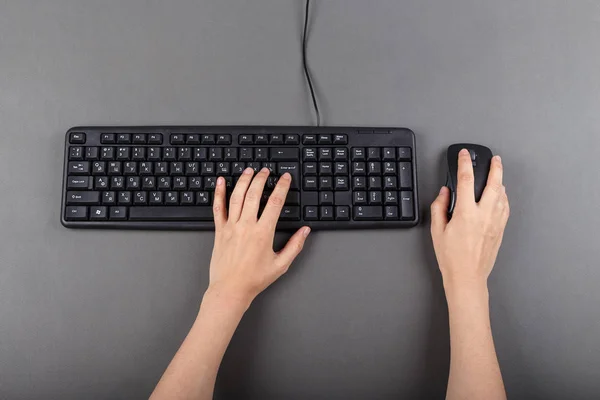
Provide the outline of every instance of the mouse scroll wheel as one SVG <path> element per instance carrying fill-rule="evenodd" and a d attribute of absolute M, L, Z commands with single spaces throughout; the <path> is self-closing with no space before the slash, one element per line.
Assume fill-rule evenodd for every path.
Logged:
<path fill-rule="evenodd" d="M 471 149 L 469 151 L 471 158 L 473 167 L 475 167 L 477 165 L 476 161 L 477 155 L 475 151 Z"/>

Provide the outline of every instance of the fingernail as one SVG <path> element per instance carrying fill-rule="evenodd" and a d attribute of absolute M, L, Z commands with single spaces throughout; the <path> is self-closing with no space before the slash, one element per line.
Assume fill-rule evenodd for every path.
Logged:
<path fill-rule="evenodd" d="M 253 169 L 249 167 L 245 169 L 243 173 L 246 174 L 251 174 L 253 173 Z"/>
<path fill-rule="evenodd" d="M 217 182 L 217 186 L 221 186 L 224 182 L 224 178 L 222 177 L 218 177 Z"/>
<path fill-rule="evenodd" d="M 442 186 L 440 189 L 439 193 L 440 195 L 444 192 L 445 188 L 445 186 Z"/>
<path fill-rule="evenodd" d="M 283 174 L 280 179 L 282 179 L 291 180 L 291 176 L 290 174 L 286 172 L 286 173 Z"/>
<path fill-rule="evenodd" d="M 302 233 L 305 238 L 310 234 L 311 230 L 309 227 L 305 227 L 303 231 L 303 233 Z"/>
<path fill-rule="evenodd" d="M 460 152 L 459 154 L 464 156 L 465 155 L 469 155 L 469 151 L 468 150 L 463 148 Z"/>
<path fill-rule="evenodd" d="M 270 170 L 268 168 L 264 167 L 263 167 L 260 172 L 265 172 L 270 173 Z"/>
<path fill-rule="evenodd" d="M 501 155 L 495 155 L 494 157 L 498 162 L 502 162 L 502 160 L 500 156 Z"/>

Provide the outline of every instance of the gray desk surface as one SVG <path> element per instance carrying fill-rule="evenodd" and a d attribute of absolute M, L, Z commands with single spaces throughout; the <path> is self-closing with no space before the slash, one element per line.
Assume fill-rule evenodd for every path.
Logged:
<path fill-rule="evenodd" d="M 149 394 L 189 328 L 206 286 L 212 233 L 91 231 L 66 230 L 59 223 L 63 134 L 73 124 L 310 124 L 312 120 L 300 62 L 301 0 L 125 2 L 0 0 L 0 183 L 2 198 L 0 217 L 0 398 L 143 398 Z M 600 8 L 595 0 L 525 0 L 385 1 L 333 0 L 316 2 L 309 54 L 327 125 L 391 125 L 411 127 L 417 134 L 422 207 L 424 211 L 443 181 L 442 153 L 452 142 L 469 141 L 487 144 L 504 157 L 512 214 L 501 253 L 490 282 L 493 331 L 507 389 L 512 398 L 590 398 L 600 395 L 600 234 L 598 149 L 600 145 Z M 425 221 L 421 227 L 406 231 L 322 232 L 314 234 L 290 273 L 259 298 L 244 319 L 225 358 L 218 381 L 218 397 L 230 398 L 239 393 L 258 398 L 442 398 L 445 388 L 449 361 L 447 311 Z"/>

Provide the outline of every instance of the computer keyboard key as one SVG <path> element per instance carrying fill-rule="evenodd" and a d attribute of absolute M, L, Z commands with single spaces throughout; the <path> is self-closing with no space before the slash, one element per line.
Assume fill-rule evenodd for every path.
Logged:
<path fill-rule="evenodd" d="M 102 204 L 105 205 L 115 205 L 116 203 L 116 195 L 114 191 L 106 191 L 102 192 Z"/>
<path fill-rule="evenodd" d="M 334 161 L 347 161 L 348 159 L 348 152 L 346 148 L 335 148 L 334 153 Z"/>
<path fill-rule="evenodd" d="M 85 156 L 86 160 L 98 160 L 99 158 L 99 148 L 97 147 L 86 147 L 86 152 Z"/>
<path fill-rule="evenodd" d="M 348 178 L 345 176 L 342 177 L 338 176 L 334 178 L 334 189 L 337 191 L 345 191 L 349 190 Z"/>
<path fill-rule="evenodd" d="M 270 175 L 275 174 L 277 174 L 277 163 L 273 162 L 263 162 L 261 168 L 267 168 L 269 171 Z"/>
<path fill-rule="evenodd" d="M 110 207 L 109 210 L 109 219 L 112 220 L 127 220 L 127 208 L 125 207 Z"/>
<path fill-rule="evenodd" d="M 253 149 L 251 148 L 241 148 L 240 151 L 240 156 L 239 160 L 242 161 L 253 161 Z"/>
<path fill-rule="evenodd" d="M 65 220 L 70 221 L 76 221 L 87 220 L 88 216 L 88 208 L 85 206 L 67 206 L 65 210 Z"/>
<path fill-rule="evenodd" d="M 264 145 L 269 144 L 269 140 L 268 135 L 260 134 L 259 135 L 255 135 L 254 142 L 257 145 Z"/>
<path fill-rule="evenodd" d="M 231 139 L 231 135 L 227 134 L 223 134 L 221 135 L 217 135 L 217 143 L 215 144 L 222 145 L 230 145 L 232 141 Z"/>
<path fill-rule="evenodd" d="M 95 175 L 102 175 L 106 173 L 106 162 L 102 161 L 96 161 L 92 163 L 92 174 Z"/>
<path fill-rule="evenodd" d="M 349 221 L 350 219 L 350 211 L 349 206 L 336 206 L 335 209 L 335 219 L 339 221 Z"/>
<path fill-rule="evenodd" d="M 132 143 L 137 144 L 146 144 L 147 138 L 146 139 L 146 134 L 141 134 L 133 134 L 132 141 Z"/>
<path fill-rule="evenodd" d="M 267 152 L 268 152 L 267 148 L 256 148 L 255 151 L 254 161 L 268 161 L 268 157 Z"/>
<path fill-rule="evenodd" d="M 284 144 L 289 145 L 298 145 L 299 143 L 299 135 L 295 134 L 286 134 L 284 140 Z"/>
<path fill-rule="evenodd" d="M 310 134 L 306 134 L 304 135 L 303 136 L 303 144 L 306 145 L 313 145 L 317 144 L 317 139 L 316 135 Z"/>
<path fill-rule="evenodd" d="M 201 189 L 202 189 L 202 178 L 200 177 L 189 177 L 188 180 L 188 187 L 190 190 Z"/>
<path fill-rule="evenodd" d="M 148 201 L 147 191 L 136 191 L 134 194 L 133 199 L 134 205 L 146 205 Z"/>
<path fill-rule="evenodd" d="M 216 143 L 214 134 L 205 134 L 201 136 L 201 144 L 204 145 L 213 145 Z"/>
<path fill-rule="evenodd" d="M 367 149 L 367 161 L 377 161 L 381 160 L 380 149 L 381 148 L 375 148 L 371 147 Z"/>
<path fill-rule="evenodd" d="M 163 203 L 163 192 L 159 191 L 152 191 L 150 192 L 149 193 L 149 205 L 162 205 Z"/>
<path fill-rule="evenodd" d="M 307 221 L 317 221 L 318 219 L 318 206 L 305 206 L 304 209 L 304 220 Z"/>
<path fill-rule="evenodd" d="M 231 165 L 231 172 L 233 176 L 241 176 L 243 172 L 243 171 L 246 167 L 245 163 L 243 162 L 233 162 Z"/>
<path fill-rule="evenodd" d="M 369 199 L 368 201 L 369 205 L 381 205 L 382 203 L 382 193 L 378 191 L 370 191 L 369 194 Z"/>
<path fill-rule="evenodd" d="M 209 190 L 213 191 L 215 189 L 217 177 L 204 177 L 204 183 L 203 181 L 204 188 L 205 190 Z"/>
<path fill-rule="evenodd" d="M 348 175 L 348 164 L 345 162 L 336 162 L 335 165 L 334 175 L 338 176 L 339 175 Z"/>
<path fill-rule="evenodd" d="M 116 143 L 115 134 L 111 133 L 105 133 L 101 135 L 101 143 L 104 144 L 112 144 Z"/>
<path fill-rule="evenodd" d="M 401 191 L 400 194 L 401 216 L 402 220 L 414 220 L 414 206 L 413 195 L 412 191 Z"/>
<path fill-rule="evenodd" d="M 188 134 L 186 138 L 186 144 L 191 145 L 199 145 L 201 142 L 200 135 L 198 134 Z"/>
<path fill-rule="evenodd" d="M 279 134 L 272 134 L 270 137 L 270 144 L 273 145 L 281 145 L 284 143 L 283 140 L 283 135 Z"/>
<path fill-rule="evenodd" d="M 280 215 L 279 220 L 284 221 L 295 221 L 300 220 L 300 208 L 299 206 L 295 206 L 285 205 L 282 209 Z"/>
<path fill-rule="evenodd" d="M 155 162 L 154 165 L 154 174 L 158 176 L 168 175 L 168 163 L 166 162 Z"/>
<path fill-rule="evenodd" d="M 353 162 L 352 165 L 352 175 L 366 175 L 366 166 L 365 162 Z"/>
<path fill-rule="evenodd" d="M 185 138 L 183 134 L 172 134 L 170 137 L 170 144 L 175 145 L 181 145 L 185 143 Z"/>
<path fill-rule="evenodd" d="M 304 162 L 303 167 L 304 170 L 303 173 L 305 176 L 316 175 L 317 173 L 318 168 L 318 164 L 315 162 Z"/>
<path fill-rule="evenodd" d="M 213 216 L 212 207 L 206 206 L 184 206 L 162 207 L 152 207 L 131 207 L 129 211 L 129 220 L 134 221 L 213 221 Z"/>
<path fill-rule="evenodd" d="M 102 147 L 101 150 L 101 157 L 100 155 L 101 160 L 113 160 L 114 158 L 114 147 Z"/>
<path fill-rule="evenodd" d="M 397 220 L 399 216 L 398 213 L 398 207 L 396 206 L 386 206 L 385 209 L 385 220 Z"/>
<path fill-rule="evenodd" d="M 163 137 L 162 134 L 158 133 L 154 134 L 150 134 L 148 137 L 148 143 L 151 144 L 157 145 L 161 145 L 163 141 Z"/>
<path fill-rule="evenodd" d="M 122 191 L 118 192 L 118 204 L 121 205 L 130 205 L 131 203 L 131 192 L 129 191 Z"/>
<path fill-rule="evenodd" d="M 333 144 L 336 145 L 344 145 L 348 144 L 348 136 L 345 134 L 334 134 L 333 137 Z"/>
<path fill-rule="evenodd" d="M 170 174 L 173 175 L 183 175 L 184 173 L 184 167 L 182 162 L 171 162 L 170 165 Z"/>
<path fill-rule="evenodd" d="M 174 191 L 166 191 L 164 195 L 165 204 L 168 205 L 178 205 L 179 201 L 179 193 Z"/>
<path fill-rule="evenodd" d="M 194 203 L 194 194 L 193 192 L 185 191 L 180 194 L 180 204 L 183 205 L 193 205 Z"/>
<path fill-rule="evenodd" d="M 300 164 L 296 162 L 279 162 L 278 165 L 278 175 L 282 176 L 285 172 L 290 173 L 292 179 L 290 185 L 290 189 L 299 189 L 300 187 L 301 176 L 300 175 Z"/>
<path fill-rule="evenodd" d="M 197 192 L 196 195 L 196 205 L 209 205 L 211 202 L 210 197 L 210 193 L 208 192 L 202 191 L 204 192 Z"/>
<path fill-rule="evenodd" d="M 370 178 L 369 176 L 368 186 L 369 190 L 381 190 L 382 188 L 381 176 L 371 176 Z"/>
<path fill-rule="evenodd" d="M 68 163 L 68 174 L 73 175 L 89 175 L 90 171 L 90 162 L 81 162 L 73 161 Z"/>
<path fill-rule="evenodd" d="M 259 162 L 248 162 L 246 165 L 247 168 L 252 168 L 254 172 L 254 173 L 258 173 L 260 171 L 261 167 L 261 163 Z"/>
<path fill-rule="evenodd" d="M 239 135 L 238 140 L 240 145 L 249 145 L 253 144 L 253 135 L 243 134 L 244 135 Z"/>
<path fill-rule="evenodd" d="M 367 163 L 368 171 L 368 175 L 381 175 L 382 170 L 381 169 L 381 163 L 379 162 L 372 161 Z"/>
<path fill-rule="evenodd" d="M 88 176 L 69 176 L 67 182 L 67 189 L 88 189 L 89 187 L 89 181 L 90 177 Z"/>
<path fill-rule="evenodd" d="M 131 159 L 130 158 L 130 147 L 118 147 L 117 150 L 116 155 L 116 159 L 122 161 Z"/>
<path fill-rule="evenodd" d="M 213 147 L 209 149 L 209 160 L 212 161 L 222 161 L 223 159 L 223 149 L 221 148 L 217 148 Z"/>
<path fill-rule="evenodd" d="M 186 162 L 184 168 L 184 174 L 187 176 L 196 176 L 200 174 L 200 163 L 195 161 L 189 161 L 191 162 Z M 229 165 L 229 162 L 225 164 Z"/>
<path fill-rule="evenodd" d="M 138 176 L 128 176 L 126 180 L 126 189 L 129 190 L 134 189 L 138 189 L 140 186 L 140 177 Z"/>
<path fill-rule="evenodd" d="M 353 205 L 366 205 L 367 203 L 367 192 L 365 191 L 354 191 L 353 194 Z"/>
<path fill-rule="evenodd" d="M 66 198 L 67 205 L 94 205 L 100 203 L 100 192 L 96 191 L 67 191 Z"/>
<path fill-rule="evenodd" d="M 93 220 L 104 220 L 108 219 L 107 211 L 107 207 L 103 206 L 93 206 L 91 207 L 90 208 L 90 219 Z"/>
<path fill-rule="evenodd" d="M 385 191 L 384 194 L 384 204 L 387 205 L 398 205 L 398 201 L 397 192 L 395 191 Z"/>
<path fill-rule="evenodd" d="M 320 220 L 325 221 L 329 221 L 334 220 L 333 206 L 321 206 L 320 209 Z"/>
<path fill-rule="evenodd" d="M 192 159 L 192 149 L 189 147 L 182 147 L 178 149 L 178 160 L 181 161 L 188 161 Z"/>
<path fill-rule="evenodd" d="M 186 178 L 182 176 L 175 176 L 177 177 L 173 177 L 172 186 L 174 190 L 185 190 L 187 187 L 187 178 Z"/>
<path fill-rule="evenodd" d="M 174 147 L 165 147 L 163 150 L 163 161 L 175 161 L 176 159 L 176 151 Z"/>
<path fill-rule="evenodd" d="M 69 143 L 74 144 L 84 144 L 86 141 L 86 134 L 82 132 L 71 132 L 69 138 Z"/>
<path fill-rule="evenodd" d="M 319 135 L 318 136 L 318 144 L 321 145 L 330 145 L 332 144 L 332 140 L 331 135 L 327 134 L 321 134 Z"/>
<path fill-rule="evenodd" d="M 207 148 L 203 148 L 194 148 L 194 153 L 193 157 L 194 161 L 207 161 L 208 159 L 208 152 Z"/>
<path fill-rule="evenodd" d="M 358 177 L 353 177 L 353 183 L 352 188 L 353 190 L 357 190 L 366 189 L 367 185 L 366 182 L 366 178 L 361 176 L 356 176 Z"/>
<path fill-rule="evenodd" d="M 316 177 L 305 177 L 304 180 L 303 189 L 307 191 L 314 191 L 318 190 L 318 186 L 317 179 Z"/>
<path fill-rule="evenodd" d="M 399 147 L 397 150 L 397 159 L 400 161 L 410 161 L 412 157 L 411 156 L 411 149 L 408 147 Z"/>
<path fill-rule="evenodd" d="M 333 181 L 332 177 L 327 177 L 320 177 L 319 182 L 319 190 L 325 190 L 329 191 L 333 190 Z"/>
<path fill-rule="evenodd" d="M 137 163 L 128 161 L 123 163 L 123 174 L 126 175 L 137 175 L 138 173 L 137 167 Z"/>
<path fill-rule="evenodd" d="M 103 190 L 108 188 L 109 186 L 109 178 L 106 176 L 96 176 L 94 182 L 94 188 L 96 189 Z"/>
<path fill-rule="evenodd" d="M 217 176 L 226 176 L 230 175 L 230 163 L 228 162 L 217 162 L 216 165 L 216 172 Z"/>
<path fill-rule="evenodd" d="M 299 152 L 299 148 L 288 147 L 290 148 L 271 148 L 270 150 L 271 156 L 270 160 L 275 162 L 282 161 L 300 161 Z"/>
<path fill-rule="evenodd" d="M 238 153 L 238 149 L 234 147 L 229 147 L 224 149 L 224 160 L 227 161 L 237 161 Z"/>
<path fill-rule="evenodd" d="M 113 176 L 111 179 L 110 188 L 119 190 L 124 188 L 125 184 L 124 177 L 122 176 Z"/>
<path fill-rule="evenodd" d="M 333 166 L 331 162 L 321 162 L 319 165 L 319 174 L 322 175 L 332 175 L 333 173 Z"/>
<path fill-rule="evenodd" d="M 386 175 L 395 175 L 397 174 L 396 163 L 394 162 L 389 162 L 389 161 L 383 163 L 383 174 Z"/>
<path fill-rule="evenodd" d="M 131 143 L 131 136 L 130 134 L 122 133 L 117 135 L 117 143 L 122 144 L 127 144 Z"/>
<path fill-rule="evenodd" d="M 319 193 L 319 204 L 322 205 L 333 205 L 334 203 L 334 196 L 333 192 L 329 191 L 322 191 L 320 192 Z"/>
<path fill-rule="evenodd" d="M 303 151 L 303 161 L 306 162 L 312 162 L 317 161 L 317 152 L 316 148 L 304 148 Z"/>
<path fill-rule="evenodd" d="M 366 159 L 365 153 L 365 149 L 363 148 L 352 148 L 352 161 L 365 161 Z"/>
<path fill-rule="evenodd" d="M 385 161 L 395 161 L 396 159 L 396 153 L 395 148 L 391 147 L 384 147 L 383 150 L 382 160 Z"/>
<path fill-rule="evenodd" d="M 156 178 L 153 176 L 145 176 L 142 181 L 142 189 L 149 190 L 154 189 L 156 186 Z"/>
<path fill-rule="evenodd" d="M 398 165 L 399 174 L 400 188 L 405 189 L 412 189 L 412 167 L 410 162 L 399 162 Z"/>
<path fill-rule="evenodd" d="M 397 180 L 395 176 L 385 176 L 384 179 L 384 189 L 389 190 L 393 190 L 397 189 Z"/>
<path fill-rule="evenodd" d="M 69 150 L 69 160 L 82 160 L 83 158 L 83 147 L 70 147 Z"/>
<path fill-rule="evenodd" d="M 359 221 L 375 221 L 383 219 L 383 211 L 381 206 L 354 206 L 354 220 Z"/>
<path fill-rule="evenodd" d="M 331 161 L 333 160 L 332 153 L 332 149 L 330 148 L 319 148 L 319 161 Z"/>

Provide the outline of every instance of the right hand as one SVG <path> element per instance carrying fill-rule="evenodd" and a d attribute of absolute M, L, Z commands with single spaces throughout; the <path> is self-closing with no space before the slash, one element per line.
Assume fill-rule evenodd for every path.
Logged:
<path fill-rule="evenodd" d="M 449 188 L 443 186 L 439 195 L 431 206 L 431 233 L 434 247 L 440 270 L 445 284 L 449 282 L 464 283 L 480 283 L 487 284 L 487 279 L 494 265 L 502 240 L 505 227 L 509 217 L 509 203 L 502 181 L 503 170 L 500 156 L 493 157 L 486 187 L 479 203 L 475 203 L 474 188 L 474 174 L 469 152 L 463 148 L 458 157 L 458 176 L 456 205 L 451 221 L 448 222 L 447 214 L 450 198 Z"/>

